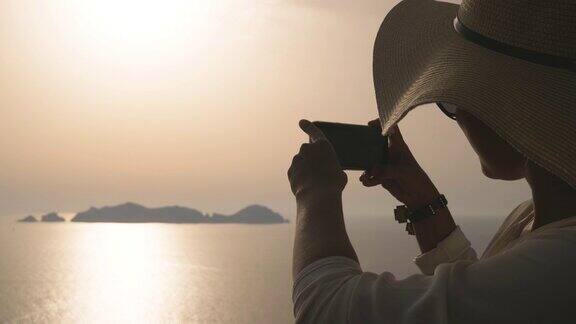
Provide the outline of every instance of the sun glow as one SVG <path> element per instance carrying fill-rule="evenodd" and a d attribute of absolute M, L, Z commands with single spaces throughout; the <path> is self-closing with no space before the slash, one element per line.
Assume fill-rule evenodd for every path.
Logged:
<path fill-rule="evenodd" d="M 88 113 L 97 117 L 101 114 L 108 116 L 134 107 L 140 112 L 159 103 L 164 107 L 175 107 L 203 90 L 202 85 L 212 80 L 222 63 L 222 59 L 239 42 L 231 33 L 231 25 L 240 25 L 239 19 L 249 20 L 251 13 L 250 4 L 246 4 L 239 10 L 232 0 L 56 0 L 40 3 L 30 0 L 9 0 L 4 6 L 11 12 L 9 24 L 12 38 L 5 47 L 7 51 L 13 49 L 14 53 L 4 53 L 27 63 L 16 74 L 30 85 L 29 79 L 39 80 L 38 87 L 59 98 L 66 97 L 71 111 L 67 118 L 75 118 L 74 113 Z M 117 117 L 127 118 L 126 114 Z M 248 33 L 237 33 L 244 36 Z"/>
<path fill-rule="evenodd" d="M 166 1 L 154 0 L 101 0 L 97 1 L 87 0 L 76 1 L 63 5 L 62 12 L 69 15 L 67 32 L 71 32 L 73 36 L 68 38 L 85 53 L 92 53 L 101 60 L 105 60 L 109 63 L 119 63 L 124 64 L 142 62 L 156 64 L 163 62 L 169 62 L 171 58 L 185 56 L 189 59 L 202 50 L 210 39 L 215 27 L 214 15 L 212 2 L 203 0 L 170 0 Z"/>

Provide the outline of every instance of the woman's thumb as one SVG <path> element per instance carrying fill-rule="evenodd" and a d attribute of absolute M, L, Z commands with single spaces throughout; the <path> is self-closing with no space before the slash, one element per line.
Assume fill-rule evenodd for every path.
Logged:
<path fill-rule="evenodd" d="M 308 120 L 302 119 L 299 123 L 300 128 L 307 134 L 308 134 L 310 138 L 310 142 L 314 143 L 320 140 L 325 140 L 326 138 L 324 134 L 318 127 Z"/>

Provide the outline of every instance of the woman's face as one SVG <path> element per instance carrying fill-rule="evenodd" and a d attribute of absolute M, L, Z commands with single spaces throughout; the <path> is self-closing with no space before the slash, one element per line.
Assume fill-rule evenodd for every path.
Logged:
<path fill-rule="evenodd" d="M 493 179 L 510 180 L 517 180 L 525 177 L 525 169 L 526 159 L 510 145 L 502 139 L 493 131 L 479 120 L 470 114 L 460 109 L 456 110 L 456 119 L 460 127 L 475 151 L 479 157 L 483 173 L 488 177 Z"/>

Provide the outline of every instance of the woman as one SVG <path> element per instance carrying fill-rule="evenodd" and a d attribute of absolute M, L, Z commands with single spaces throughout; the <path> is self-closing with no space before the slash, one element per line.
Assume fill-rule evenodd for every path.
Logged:
<path fill-rule="evenodd" d="M 306 120 L 299 125 L 311 138 L 294 158 L 288 173 L 298 209 L 294 254 L 294 306 L 298 323 L 576 323 L 576 195 L 576 0 L 526 0 L 522 1 L 464 0 L 461 6 L 429 0 L 405 0 L 391 11 L 380 28 L 374 52 L 374 76 L 380 119 L 369 124 L 383 129 L 390 137 L 391 164 L 366 172 L 360 179 L 365 186 L 381 185 L 405 205 L 395 211 L 397 219 L 408 224 L 406 230 L 416 235 L 422 252 L 414 261 L 423 272 L 398 281 L 391 273 L 374 274 L 362 271 L 344 226 L 341 194 L 347 181 L 331 146 L 319 129 Z M 395 125 L 415 106 L 436 102 L 446 114 L 455 119 L 479 157 L 483 173 L 490 178 L 507 180 L 526 179 L 532 190 L 532 198 L 520 204 L 504 221 L 480 259 L 451 216 L 444 198 L 417 163 Z"/>

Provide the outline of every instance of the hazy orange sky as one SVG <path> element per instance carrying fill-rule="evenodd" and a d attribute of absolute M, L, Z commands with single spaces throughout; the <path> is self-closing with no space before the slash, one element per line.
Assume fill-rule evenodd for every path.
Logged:
<path fill-rule="evenodd" d="M 209 212 L 232 212 L 251 203 L 262 203 L 291 217 L 295 209 L 286 175 L 291 158 L 305 138 L 296 127 L 300 118 L 357 123 L 364 123 L 377 116 L 371 73 L 373 41 L 381 21 L 396 1 L 214 0 L 163 1 L 81 0 L 64 1 L 0 0 L 0 215 L 13 215 L 52 211 L 75 211 L 133 200 L 150 206 L 181 204 Z M 447 196 L 454 215 L 504 215 L 530 195 L 524 182 L 506 183 L 483 179 L 478 161 L 456 125 L 430 105 L 410 114 L 400 125 L 417 158 Z M 345 197 L 345 210 L 350 214 L 391 214 L 395 203 L 383 189 L 363 189 L 358 182 L 359 173 L 352 173 Z"/>

